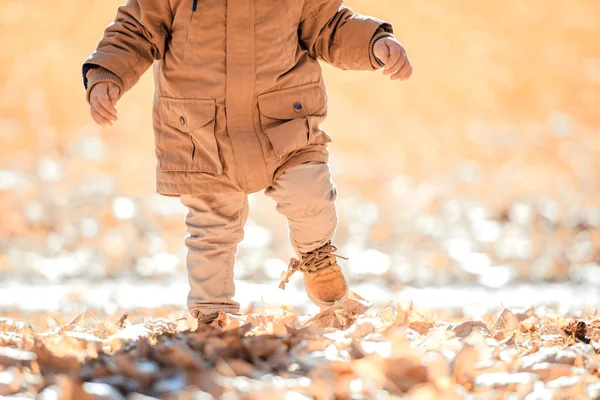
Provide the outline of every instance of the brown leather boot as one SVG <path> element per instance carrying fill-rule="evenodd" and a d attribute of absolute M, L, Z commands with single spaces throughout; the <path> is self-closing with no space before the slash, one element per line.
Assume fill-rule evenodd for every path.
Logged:
<path fill-rule="evenodd" d="M 201 325 L 208 325 L 218 318 L 219 314 L 218 311 L 217 313 L 205 314 L 200 314 L 198 318 L 197 319 L 199 327 Z"/>
<path fill-rule="evenodd" d="M 337 263 L 336 258 L 345 258 L 336 254 L 337 248 L 329 242 L 329 243 L 320 248 L 308 253 L 302 255 L 302 261 L 292 259 L 287 271 L 282 274 L 282 280 L 279 286 L 282 290 L 293 273 L 299 270 L 304 271 L 304 283 L 308 296 L 312 302 L 322 308 L 332 306 L 337 301 L 343 300 L 348 295 L 348 281 L 341 268 Z"/>

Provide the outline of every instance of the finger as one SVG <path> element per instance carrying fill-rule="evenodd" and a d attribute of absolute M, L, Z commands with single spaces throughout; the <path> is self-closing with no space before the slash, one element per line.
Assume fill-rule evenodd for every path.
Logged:
<path fill-rule="evenodd" d="M 93 108 L 101 115 L 105 118 L 111 121 L 116 121 L 117 119 L 116 115 L 115 115 L 111 113 L 107 110 L 102 102 L 98 99 L 99 100 L 94 103 L 93 104 Z"/>
<path fill-rule="evenodd" d="M 115 107 L 119 98 L 120 90 L 119 86 L 113 85 L 109 85 L 109 90 L 108 92 L 109 98 L 113 106 L 114 107 Z M 116 114 L 116 110 L 115 108 L 115 112 Z"/>
<path fill-rule="evenodd" d="M 98 125 L 103 126 L 108 126 L 112 123 L 111 122 L 99 114 L 95 109 L 91 109 L 91 115 L 94 120 Z"/>
<path fill-rule="evenodd" d="M 411 64 L 409 62 L 410 68 L 409 66 L 408 70 L 401 79 L 402 80 L 404 81 L 409 79 L 412 76 L 413 72 L 413 68 Z"/>
<path fill-rule="evenodd" d="M 113 125 L 111 121 L 105 118 L 96 111 L 95 108 L 91 108 L 91 115 L 95 122 L 100 125 L 103 126 L 108 126 Z"/>
<path fill-rule="evenodd" d="M 402 61 L 403 52 L 399 46 L 395 45 L 394 45 L 390 47 L 390 57 L 388 61 L 388 63 L 384 70 L 384 74 L 387 75 L 392 74 L 390 73 L 396 72 L 394 68 L 398 62 Z M 401 66 L 397 66 L 398 69 Z"/>
<path fill-rule="evenodd" d="M 392 66 L 392 64 L 390 65 L 388 70 L 387 75 L 390 75 L 395 73 L 400 70 L 405 63 L 406 60 L 402 58 L 401 58 L 397 60 L 396 61 Z"/>
<path fill-rule="evenodd" d="M 398 71 L 393 75 L 391 77 L 392 81 L 393 80 L 399 79 L 403 81 L 409 78 L 412 74 L 412 66 L 408 60 L 407 60 L 399 71 Z"/>
<path fill-rule="evenodd" d="M 100 115 L 105 119 L 106 119 L 112 122 L 117 119 L 116 118 L 115 116 L 111 114 L 106 110 L 104 108 L 99 102 L 94 102 L 96 103 L 93 103 L 92 107 L 96 113 Z"/>
<path fill-rule="evenodd" d="M 106 92 L 102 92 L 98 97 L 98 103 L 116 120 L 116 110 L 108 95 L 108 88 Z"/>

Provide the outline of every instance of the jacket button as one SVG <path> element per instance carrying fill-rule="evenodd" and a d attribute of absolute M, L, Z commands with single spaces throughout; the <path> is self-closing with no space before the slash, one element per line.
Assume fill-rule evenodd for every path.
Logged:
<path fill-rule="evenodd" d="M 293 108 L 295 112 L 299 112 L 302 111 L 303 107 L 303 106 L 300 102 L 296 102 L 293 106 Z"/>
<path fill-rule="evenodd" d="M 181 125 L 185 125 L 186 122 L 184 117 L 182 115 L 179 120 Z"/>

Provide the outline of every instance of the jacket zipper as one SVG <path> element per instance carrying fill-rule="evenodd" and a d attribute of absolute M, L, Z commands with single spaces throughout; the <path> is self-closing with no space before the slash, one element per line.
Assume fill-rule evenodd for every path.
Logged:
<path fill-rule="evenodd" d="M 192 11 L 195 12 L 196 12 L 198 4 L 198 0 L 193 0 Z"/>

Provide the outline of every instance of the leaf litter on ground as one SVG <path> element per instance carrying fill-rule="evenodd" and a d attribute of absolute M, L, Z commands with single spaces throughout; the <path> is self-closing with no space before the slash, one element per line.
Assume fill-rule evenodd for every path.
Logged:
<path fill-rule="evenodd" d="M 600 398 L 600 314 L 567 319 L 546 309 L 506 310 L 483 320 L 443 319 L 431 311 L 419 309 L 407 301 L 373 311 L 367 300 L 352 292 L 347 299 L 311 317 L 297 315 L 284 308 L 240 315 L 221 314 L 211 325 L 197 325 L 190 317 L 177 320 L 162 317 L 146 318 L 141 322 L 131 323 L 126 313 L 113 323 L 99 320 L 87 312 L 66 323 L 40 329 L 25 321 L 0 317 L 0 397 L 79 400 L 96 399 L 203 399 L 218 398 L 261 399 L 353 399 L 398 398 L 416 399 L 505 398 L 509 392 L 520 398 Z"/>

